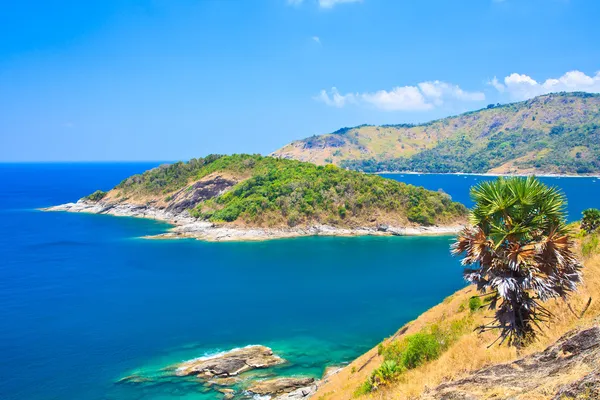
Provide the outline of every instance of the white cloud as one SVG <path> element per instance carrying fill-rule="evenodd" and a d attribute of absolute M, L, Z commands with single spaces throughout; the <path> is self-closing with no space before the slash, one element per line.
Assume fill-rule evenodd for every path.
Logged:
<path fill-rule="evenodd" d="M 444 100 L 449 98 L 464 101 L 480 101 L 485 100 L 485 95 L 481 92 L 467 92 L 463 90 L 457 85 L 450 84 L 436 80 L 436 81 L 423 82 L 418 84 L 419 88 L 424 95 L 432 100 L 437 105 L 443 104 Z"/>
<path fill-rule="evenodd" d="M 492 86 L 502 93 L 504 92 L 506 88 L 503 84 L 498 81 L 497 77 L 495 77 L 490 81 L 488 81 L 488 84 Z"/>
<path fill-rule="evenodd" d="M 329 106 L 332 106 L 340 108 L 345 106 L 348 103 L 356 103 L 356 95 L 352 94 L 341 95 L 336 87 L 332 87 L 329 93 L 325 90 L 321 90 L 321 91 L 314 99 L 322 102 Z"/>
<path fill-rule="evenodd" d="M 319 7 L 328 9 L 332 8 L 336 5 L 338 4 L 347 3 L 362 2 L 362 0 L 317 0 Z M 303 0 L 287 0 L 287 3 L 291 5 L 295 5 L 296 6 L 301 4 L 305 1 Z"/>
<path fill-rule="evenodd" d="M 426 111 L 443 105 L 449 102 L 458 102 L 481 101 L 485 100 L 485 95 L 481 92 L 469 92 L 462 90 L 459 86 L 439 81 L 430 81 L 420 83 L 415 86 L 410 86 L 396 87 L 389 91 L 381 90 L 372 93 L 340 94 L 336 88 L 333 87 L 329 95 L 324 89 L 314 98 L 328 105 L 340 108 L 350 103 L 374 106 L 376 108 L 388 111 Z"/>
<path fill-rule="evenodd" d="M 504 78 L 503 83 L 500 83 L 496 77 L 488 83 L 495 87 L 498 91 L 508 93 L 513 100 L 525 100 L 540 95 L 555 92 L 567 91 L 568 92 L 579 91 L 596 93 L 600 92 L 600 71 L 593 76 L 589 76 L 580 71 L 573 70 L 558 78 L 550 78 L 543 82 L 538 82 L 529 76 L 522 74 L 514 73 Z"/>
<path fill-rule="evenodd" d="M 321 44 L 321 41 L 319 37 L 318 36 L 314 36 L 313 35 L 312 40 L 315 42 L 319 44 Z"/>
<path fill-rule="evenodd" d="M 361 99 L 379 109 L 390 111 L 412 111 L 427 110 L 433 108 L 432 104 L 427 103 L 424 95 L 416 86 L 405 86 L 403 87 L 396 87 L 390 91 L 381 90 L 374 93 L 365 93 L 361 95 Z"/>

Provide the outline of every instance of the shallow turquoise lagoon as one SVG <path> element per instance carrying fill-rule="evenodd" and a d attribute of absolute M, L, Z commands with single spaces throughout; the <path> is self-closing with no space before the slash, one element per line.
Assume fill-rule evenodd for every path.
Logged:
<path fill-rule="evenodd" d="M 463 285 L 459 263 L 448 254 L 451 237 L 413 238 L 305 238 L 256 243 L 205 243 L 191 240 L 169 241 L 142 240 L 138 236 L 162 232 L 169 226 L 152 221 L 92 215 L 38 212 L 34 208 L 72 201 L 98 188 L 107 189 L 128 176 L 157 164 L 0 164 L 0 376 L 0 399 L 214 399 L 214 393 L 203 393 L 204 387 L 193 380 L 161 379 L 140 386 L 114 383 L 132 372 L 157 378 L 165 373 L 161 369 L 176 362 L 250 344 L 265 344 L 290 361 L 276 373 L 320 376 L 326 365 L 348 362 Z M 600 185 L 591 179 L 559 179 L 556 184 L 565 185 L 573 215 L 598 201 Z M 460 176 L 428 176 L 422 184 L 433 189 L 441 188 L 463 202 L 471 182 Z M 410 176 L 411 183 L 419 183 L 418 176 Z"/>

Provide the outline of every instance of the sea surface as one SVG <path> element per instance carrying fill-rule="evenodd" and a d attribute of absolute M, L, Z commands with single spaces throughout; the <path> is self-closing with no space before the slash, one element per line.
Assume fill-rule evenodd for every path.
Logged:
<path fill-rule="evenodd" d="M 97 215 L 40 212 L 37 208 L 73 201 L 98 189 L 108 190 L 124 178 L 157 165 L 153 163 L 0 164 L 0 377 L 0 400 L 191 399 L 216 399 L 197 381 L 168 377 L 163 368 L 181 361 L 255 343 L 270 346 L 290 363 L 267 374 L 320 376 L 327 365 L 348 362 L 396 331 L 399 327 L 465 285 L 458 260 L 449 256 L 450 237 L 330 238 L 298 238 L 255 243 L 208 243 L 192 240 L 159 241 L 139 239 L 141 235 L 156 234 L 169 229 L 167 224 L 148 220 Z M 569 198 L 569 217 L 576 220 L 584 208 L 600 205 L 600 183 L 592 178 L 545 179 L 547 183 L 563 188 Z M 449 193 L 455 199 L 469 204 L 468 189 L 484 177 L 447 175 L 389 175 L 393 178 Z M 152 379 L 144 384 L 123 384 L 116 381 L 133 373 Z"/>

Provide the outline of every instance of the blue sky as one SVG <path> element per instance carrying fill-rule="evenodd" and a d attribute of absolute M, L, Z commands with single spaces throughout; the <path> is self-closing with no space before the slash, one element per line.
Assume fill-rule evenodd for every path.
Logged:
<path fill-rule="evenodd" d="M 0 10 L 0 161 L 181 160 L 213 153 L 251 152 L 267 154 L 293 140 L 360 124 L 420 122 L 486 106 L 490 103 L 520 100 L 550 91 L 571 90 L 600 91 L 600 29 L 597 24 L 600 2 L 596 0 L 234 0 L 157 0 L 37 1 L 3 1 Z"/>

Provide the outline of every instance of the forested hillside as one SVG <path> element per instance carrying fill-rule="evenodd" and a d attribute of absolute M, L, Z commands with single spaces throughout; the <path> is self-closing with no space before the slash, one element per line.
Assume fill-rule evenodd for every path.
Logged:
<path fill-rule="evenodd" d="M 294 159 L 322 164 L 335 164 L 345 168 L 367 172 L 404 171 L 445 173 L 456 172 L 489 173 L 544 173 L 587 174 L 600 172 L 600 95 L 585 93 L 559 93 L 540 96 L 523 102 L 503 105 L 490 105 L 484 109 L 419 125 L 408 124 L 375 126 L 367 125 L 341 129 L 333 133 L 312 137 L 294 142 L 273 153 L 278 157 Z"/>
<path fill-rule="evenodd" d="M 332 165 L 322 166 L 291 160 L 243 154 L 227 156 L 212 155 L 207 157 L 158 167 L 141 174 L 127 178 L 108 193 L 96 192 L 87 197 L 88 201 L 105 203 L 109 205 L 121 203 L 149 205 L 178 214 L 185 211 L 197 218 L 207 221 L 269 227 L 292 226 L 303 224 L 325 224 L 348 227 L 391 224 L 395 226 L 449 224 L 465 220 L 466 208 L 462 205 L 452 201 L 447 194 L 428 190 L 377 176 L 345 170 Z"/>

